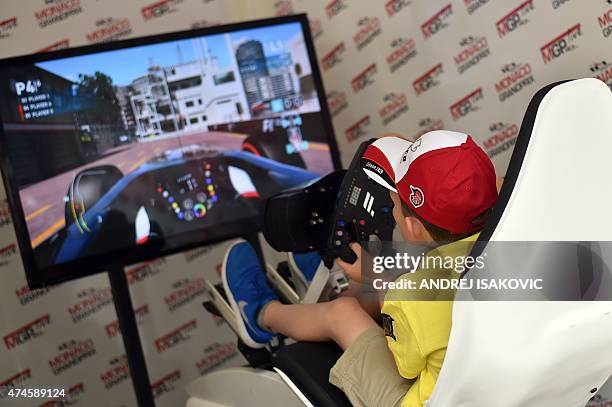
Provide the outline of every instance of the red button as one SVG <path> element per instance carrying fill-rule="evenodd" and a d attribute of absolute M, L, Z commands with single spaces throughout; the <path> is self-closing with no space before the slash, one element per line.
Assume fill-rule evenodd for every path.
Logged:
<path fill-rule="evenodd" d="M 364 222 L 366 221 L 362 219 L 360 220 L 359 221 L 359 225 L 364 226 L 366 222 Z"/>

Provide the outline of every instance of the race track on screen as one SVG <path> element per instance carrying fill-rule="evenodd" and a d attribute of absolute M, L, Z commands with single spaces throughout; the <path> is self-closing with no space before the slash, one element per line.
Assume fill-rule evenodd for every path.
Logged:
<path fill-rule="evenodd" d="M 149 160 L 165 151 L 175 149 L 181 145 L 186 146 L 194 144 L 206 144 L 219 150 L 240 150 L 242 143 L 247 136 L 243 134 L 224 132 L 203 132 L 201 133 L 164 138 L 148 141 L 131 143 L 106 151 L 102 158 L 40 182 L 32 184 L 20 190 L 20 194 L 30 236 L 32 247 L 36 247 L 60 229 L 65 226 L 64 209 L 67 190 L 72 180 L 77 173 L 84 169 L 102 165 L 113 165 L 120 169 L 124 175 L 133 171 Z M 329 157 L 329 146 L 324 143 L 310 143 L 309 149 L 301 153 L 307 169 L 324 174 L 333 170 Z"/>

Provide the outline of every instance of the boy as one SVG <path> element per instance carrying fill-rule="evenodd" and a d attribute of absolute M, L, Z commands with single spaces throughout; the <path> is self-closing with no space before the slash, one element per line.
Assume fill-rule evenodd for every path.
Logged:
<path fill-rule="evenodd" d="M 447 301 L 402 301 L 386 296 L 381 310 L 384 330 L 375 322 L 376 310 L 368 313 L 355 297 L 340 297 L 327 303 L 287 305 L 281 304 L 267 282 L 252 249 L 245 241 L 230 247 L 223 269 L 223 282 L 234 311 L 242 316 L 239 325 L 243 339 L 252 346 L 263 346 L 278 332 L 299 341 L 335 341 L 345 352 L 330 372 L 330 382 L 343 390 L 354 406 L 422 406 L 432 392 L 444 358 L 450 332 L 452 303 Z M 452 243 L 441 246 L 438 242 L 463 240 L 474 241 L 497 197 L 496 180 L 493 165 L 485 153 L 465 134 L 447 131 L 433 131 L 425 134 L 413 143 L 397 137 L 383 137 L 368 147 L 362 158 L 369 164 L 363 168 L 372 179 L 389 189 L 394 205 L 393 214 L 403 238 L 408 242 L 426 242 L 441 254 L 462 255 Z M 361 249 L 355 243 L 352 247 L 359 257 L 353 265 L 337 260 L 352 280 L 361 281 Z"/>

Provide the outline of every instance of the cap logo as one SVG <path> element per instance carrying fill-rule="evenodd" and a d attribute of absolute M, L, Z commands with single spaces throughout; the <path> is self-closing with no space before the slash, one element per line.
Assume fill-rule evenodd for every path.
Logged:
<path fill-rule="evenodd" d="M 424 203 L 424 195 L 421 189 L 412 185 L 410 185 L 411 195 L 410 193 L 409 199 L 414 208 L 418 208 L 422 206 Z"/>
<path fill-rule="evenodd" d="M 371 161 L 366 161 L 365 166 L 366 167 L 371 169 L 375 171 L 379 174 L 383 174 L 384 172 L 384 170 L 382 168 Z"/>
<path fill-rule="evenodd" d="M 419 146 L 420 147 L 422 142 L 421 137 L 414 142 L 408 148 L 404 153 L 402 156 L 401 161 L 404 162 L 407 160 L 407 156 L 409 153 L 410 152 L 416 152 Z"/>

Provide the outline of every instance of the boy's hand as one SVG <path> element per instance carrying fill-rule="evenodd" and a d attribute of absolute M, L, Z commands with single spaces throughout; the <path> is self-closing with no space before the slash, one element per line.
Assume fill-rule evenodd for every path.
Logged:
<path fill-rule="evenodd" d="M 350 246 L 351 250 L 356 254 L 356 261 L 352 264 L 348 263 L 339 258 L 336 261 L 337 263 L 344 271 L 347 274 L 348 278 L 356 282 L 361 282 L 361 268 L 362 252 L 360 244 L 356 243 L 351 243 Z"/>

